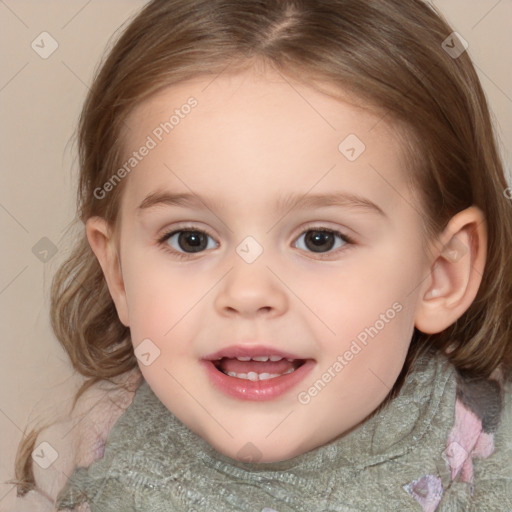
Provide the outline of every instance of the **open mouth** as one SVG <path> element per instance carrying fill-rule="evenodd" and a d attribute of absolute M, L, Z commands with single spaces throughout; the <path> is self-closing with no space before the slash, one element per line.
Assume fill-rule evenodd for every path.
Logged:
<path fill-rule="evenodd" d="M 223 357 L 212 362 L 217 370 L 228 376 L 240 379 L 254 381 L 252 382 L 273 379 L 292 373 L 306 363 L 304 359 L 290 359 L 275 355 L 270 356 L 243 356 L 231 358 L 229 357 Z"/>
<path fill-rule="evenodd" d="M 313 359 L 300 358 L 289 352 L 281 352 L 272 347 L 234 345 L 236 346 L 227 347 L 204 357 L 201 362 L 213 386 L 225 395 L 244 401 L 262 401 L 276 399 L 286 394 L 298 386 L 314 368 L 317 362 Z"/>

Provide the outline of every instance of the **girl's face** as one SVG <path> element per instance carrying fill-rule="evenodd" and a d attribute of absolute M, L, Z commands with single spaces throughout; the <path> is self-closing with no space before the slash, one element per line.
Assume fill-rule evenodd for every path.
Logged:
<path fill-rule="evenodd" d="M 170 411 L 217 450 L 234 459 L 268 462 L 288 459 L 329 442 L 360 423 L 382 403 L 400 373 L 412 337 L 418 305 L 428 271 L 428 258 L 422 249 L 420 209 L 407 184 L 400 145 L 384 116 L 370 113 L 283 78 L 279 73 L 248 71 L 194 80 L 163 90 L 133 111 L 127 122 L 125 172 L 117 171 L 117 177 L 96 194 L 107 196 L 120 179 L 126 179 L 121 206 L 119 253 L 124 289 L 115 302 L 122 322 L 129 326 L 140 369 L 154 392 Z M 245 359 L 271 357 L 267 362 Z"/>

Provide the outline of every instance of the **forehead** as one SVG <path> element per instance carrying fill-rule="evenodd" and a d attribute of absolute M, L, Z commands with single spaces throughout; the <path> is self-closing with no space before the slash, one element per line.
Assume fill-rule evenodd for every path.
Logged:
<path fill-rule="evenodd" d="M 396 128 L 387 122 L 384 114 L 357 106 L 351 102 L 334 98 L 297 81 L 293 81 L 277 72 L 251 69 L 234 74 L 222 73 L 213 76 L 201 77 L 166 88 L 139 105 L 127 118 L 124 138 L 125 160 L 144 145 L 152 147 L 130 172 L 125 194 L 127 203 L 139 201 L 156 189 L 177 189 L 181 192 L 204 193 L 231 200 L 256 201 L 260 197 L 285 192 L 306 193 L 314 188 L 318 192 L 326 192 L 337 188 L 379 200 L 382 207 L 389 207 L 409 193 L 402 150 Z"/>

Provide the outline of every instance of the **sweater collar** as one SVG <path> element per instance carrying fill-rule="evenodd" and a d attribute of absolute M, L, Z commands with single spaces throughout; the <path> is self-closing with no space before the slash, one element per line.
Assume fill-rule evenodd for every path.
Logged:
<path fill-rule="evenodd" d="M 275 474 L 284 472 L 304 470 L 321 467 L 347 467 L 358 470 L 404 454 L 414 446 L 421 442 L 439 411 L 446 388 L 450 382 L 453 389 L 449 395 L 454 399 L 444 404 L 445 413 L 453 410 L 455 395 L 454 371 L 444 357 L 430 353 L 419 356 L 407 377 L 398 395 L 379 411 L 349 432 L 321 446 L 288 460 L 262 463 L 237 461 L 219 452 L 173 416 L 175 423 L 172 427 L 173 434 L 180 437 L 184 446 L 195 446 L 196 455 L 208 467 L 230 474 L 237 468 L 236 473 L 245 472 L 252 474 L 256 472 L 270 472 Z M 252 446 L 248 443 L 245 448 L 250 458 Z"/>

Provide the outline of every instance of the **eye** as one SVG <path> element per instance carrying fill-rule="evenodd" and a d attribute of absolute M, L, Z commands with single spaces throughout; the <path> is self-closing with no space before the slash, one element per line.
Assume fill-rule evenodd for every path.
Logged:
<path fill-rule="evenodd" d="M 217 245 L 213 238 L 205 232 L 197 229 L 184 229 L 171 232 L 163 236 L 159 241 L 159 243 L 171 246 L 174 251 L 181 253 L 195 253 L 210 249 L 215 248 Z"/>
<path fill-rule="evenodd" d="M 337 231 L 324 228 L 312 228 L 302 233 L 298 238 L 295 247 L 300 249 L 317 253 L 325 253 L 352 243 L 352 240 L 348 237 Z"/>
<path fill-rule="evenodd" d="M 163 235 L 157 242 L 163 246 L 165 250 L 169 250 L 176 255 L 182 257 L 218 247 L 218 243 L 206 232 L 196 228 L 175 230 Z M 294 246 L 302 250 L 315 253 L 322 255 L 326 253 L 334 253 L 339 249 L 354 243 L 351 238 L 337 231 L 321 227 L 314 227 L 303 232 L 295 242 Z"/>

